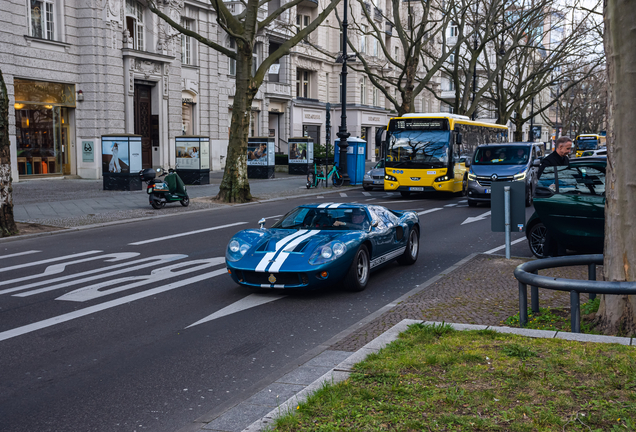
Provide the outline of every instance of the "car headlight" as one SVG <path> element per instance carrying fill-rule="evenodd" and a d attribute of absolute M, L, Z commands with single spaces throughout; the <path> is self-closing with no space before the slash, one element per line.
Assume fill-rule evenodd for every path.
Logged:
<path fill-rule="evenodd" d="M 524 171 L 524 172 L 517 174 L 514 175 L 514 180 L 518 181 L 523 180 L 526 178 L 527 172 L 528 171 Z"/>
<path fill-rule="evenodd" d="M 450 177 L 447 175 L 442 176 L 438 177 L 433 181 L 438 182 L 442 182 L 450 180 Z"/>
<path fill-rule="evenodd" d="M 346 251 L 346 245 L 339 241 L 333 241 L 323 246 L 316 249 L 310 258 L 308 262 L 312 265 L 318 265 L 323 264 L 338 258 L 343 255 Z"/>
<path fill-rule="evenodd" d="M 473 173 L 468 173 L 467 178 L 471 181 L 475 181 L 476 179 L 476 175 Z"/>
<path fill-rule="evenodd" d="M 370 179 L 371 177 L 371 171 L 370 171 L 366 173 L 365 172 L 364 178 L 366 179 Z"/>
<path fill-rule="evenodd" d="M 386 174 L 385 173 L 384 179 L 390 181 L 397 182 L 397 178 L 393 176 Z"/>
<path fill-rule="evenodd" d="M 227 248 L 226 254 L 226 258 L 230 261 L 237 261 L 241 259 L 251 248 L 251 244 L 241 239 L 235 238 L 230 241 Z"/>

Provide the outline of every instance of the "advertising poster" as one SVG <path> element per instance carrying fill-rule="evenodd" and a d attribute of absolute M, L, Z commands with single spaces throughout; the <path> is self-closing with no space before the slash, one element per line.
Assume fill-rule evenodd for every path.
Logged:
<path fill-rule="evenodd" d="M 177 140 L 176 145 L 176 161 L 178 169 L 200 169 L 200 159 L 199 139 L 194 140 Z"/>
<path fill-rule="evenodd" d="M 206 139 L 201 139 L 200 146 L 200 169 L 210 169 L 210 144 L 209 139 L 205 138 Z"/>
<path fill-rule="evenodd" d="M 141 146 L 142 148 L 141 138 L 131 138 L 129 143 L 130 149 L 130 172 L 134 173 L 138 172 L 142 170 L 142 161 Z"/>
<path fill-rule="evenodd" d="M 307 150 L 308 144 L 305 142 L 300 142 L 296 143 L 290 143 L 289 159 L 289 163 L 308 164 L 308 154 Z"/>
<path fill-rule="evenodd" d="M 102 139 L 102 157 L 103 173 L 130 173 L 130 167 L 128 141 L 128 138 L 123 137 L 118 139 L 117 137 L 110 137 Z"/>
<path fill-rule="evenodd" d="M 268 166 L 268 153 L 271 153 L 271 158 L 274 159 L 274 148 L 268 149 L 267 142 L 249 142 L 247 150 L 247 166 Z"/>

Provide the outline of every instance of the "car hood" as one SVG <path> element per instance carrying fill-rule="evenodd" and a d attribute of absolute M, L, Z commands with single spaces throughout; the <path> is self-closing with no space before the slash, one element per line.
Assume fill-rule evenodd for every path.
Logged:
<path fill-rule="evenodd" d="M 516 174 L 520 173 L 526 170 L 526 165 L 511 165 L 500 164 L 496 165 L 472 165 L 471 168 L 472 171 L 475 175 L 485 177 L 490 177 L 495 174 L 500 177 L 508 176 L 512 176 Z"/>
<path fill-rule="evenodd" d="M 244 230 L 236 234 L 235 237 L 240 237 L 252 245 L 249 253 L 263 253 L 284 251 L 288 252 L 305 253 L 330 242 L 337 239 L 345 243 L 358 238 L 364 235 L 364 231 L 355 230 L 353 231 L 337 230 L 273 229 L 251 229 L 249 230 Z"/>

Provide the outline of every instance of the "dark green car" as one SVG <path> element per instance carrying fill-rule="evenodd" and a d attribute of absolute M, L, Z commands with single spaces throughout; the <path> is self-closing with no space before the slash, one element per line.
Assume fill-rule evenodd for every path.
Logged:
<path fill-rule="evenodd" d="M 589 253 L 602 253 L 604 240 L 605 176 L 607 162 L 606 157 L 584 157 L 571 160 L 569 166 L 546 167 L 539 180 L 534 196 L 534 213 L 527 222 L 526 234 L 532 254 L 540 258 L 562 254 L 566 249 Z"/>

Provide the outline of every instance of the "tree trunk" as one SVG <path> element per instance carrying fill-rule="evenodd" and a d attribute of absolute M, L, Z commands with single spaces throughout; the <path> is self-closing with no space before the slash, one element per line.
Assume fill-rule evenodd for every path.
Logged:
<path fill-rule="evenodd" d="M 518 112 L 516 117 L 511 118 L 511 122 L 515 125 L 515 130 L 513 134 L 513 142 L 522 142 L 523 140 L 523 123 L 522 117 Z"/>
<path fill-rule="evenodd" d="M 10 150 L 9 129 L 9 101 L 7 89 L 4 81 L 2 72 L 0 69 L 0 237 L 10 236 L 17 233 L 13 212 L 12 187 Z"/>
<path fill-rule="evenodd" d="M 636 117 L 633 106 L 636 95 L 636 51 L 633 47 L 633 24 L 636 20 L 636 10 L 630 0 L 605 0 L 605 49 L 607 61 L 609 83 L 608 132 L 607 137 L 608 161 L 606 185 L 604 272 L 608 281 L 636 281 L 636 228 L 634 224 L 636 209 L 636 151 L 634 151 L 633 138 L 636 134 Z M 601 299 L 601 304 L 597 317 L 600 330 L 608 334 L 636 335 L 636 295 L 626 296 L 604 295 Z"/>
<path fill-rule="evenodd" d="M 242 43 L 237 47 L 236 82 L 236 90 L 232 107 L 232 115 L 228 151 L 223 179 L 218 194 L 216 198 L 225 202 L 246 202 L 252 200 L 247 174 L 247 145 L 250 125 L 252 101 L 258 89 L 254 87 L 251 76 L 252 60 L 252 50 L 243 48 Z"/>

